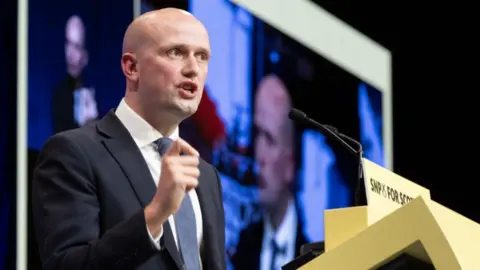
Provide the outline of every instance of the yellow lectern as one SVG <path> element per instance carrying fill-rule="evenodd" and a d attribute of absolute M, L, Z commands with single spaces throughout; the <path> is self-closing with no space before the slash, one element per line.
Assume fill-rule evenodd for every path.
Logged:
<path fill-rule="evenodd" d="M 400 256 L 405 254 L 432 265 L 437 269 L 454 270 L 480 270 L 480 225 L 431 200 L 429 190 L 422 187 L 366 159 L 363 158 L 368 206 L 355 207 L 329 210 L 325 211 L 325 252 L 298 269 L 305 270 L 353 270 L 378 269 Z"/>

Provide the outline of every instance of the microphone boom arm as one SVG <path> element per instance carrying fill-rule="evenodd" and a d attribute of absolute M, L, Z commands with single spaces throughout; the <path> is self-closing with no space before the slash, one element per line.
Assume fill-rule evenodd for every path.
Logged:
<path fill-rule="evenodd" d="M 359 148 L 356 155 L 358 159 L 358 180 L 355 197 L 355 205 L 359 206 L 362 205 L 367 205 L 368 201 L 366 197 L 365 186 L 365 176 L 363 168 L 363 149 L 362 144 L 350 137 L 339 132 L 335 127 L 327 125 L 323 125 L 328 129 L 335 133 L 340 137 L 354 144 Z"/>
<path fill-rule="evenodd" d="M 317 128 L 321 132 L 325 135 L 333 137 L 337 141 L 350 152 L 358 158 L 358 179 L 357 186 L 355 192 L 355 205 L 358 206 L 363 205 L 367 205 L 368 201 L 366 197 L 365 176 L 363 168 L 363 148 L 361 144 L 348 136 L 341 133 L 335 128 L 331 126 L 323 125 L 307 117 L 305 113 L 297 109 L 292 109 L 289 114 L 289 118 L 293 120 L 299 120 L 305 122 L 310 125 Z M 354 144 L 359 148 L 356 150 L 350 145 L 346 141 Z"/>

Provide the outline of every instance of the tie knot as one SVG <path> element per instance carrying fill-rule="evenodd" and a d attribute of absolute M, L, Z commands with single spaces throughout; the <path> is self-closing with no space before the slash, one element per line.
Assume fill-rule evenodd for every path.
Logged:
<path fill-rule="evenodd" d="M 154 143 L 156 144 L 157 148 L 157 150 L 162 157 L 166 152 L 167 152 L 171 145 L 173 141 L 172 139 L 166 137 L 158 139 Z"/>

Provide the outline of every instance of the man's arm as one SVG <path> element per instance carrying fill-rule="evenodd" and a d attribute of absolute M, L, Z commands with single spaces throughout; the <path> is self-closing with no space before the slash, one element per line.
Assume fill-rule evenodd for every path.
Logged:
<path fill-rule="evenodd" d="M 151 257 L 155 251 L 147 231 L 143 208 L 129 218 L 100 235 L 100 209 L 96 181 L 91 165 L 78 145 L 66 135 L 61 134 L 53 137 L 48 141 L 39 156 L 32 185 L 32 196 L 34 224 L 44 269 L 133 269 Z"/>

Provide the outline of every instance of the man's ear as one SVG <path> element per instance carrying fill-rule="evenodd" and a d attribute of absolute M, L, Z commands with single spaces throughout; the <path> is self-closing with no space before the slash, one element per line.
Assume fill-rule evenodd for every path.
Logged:
<path fill-rule="evenodd" d="M 134 82 L 138 81 L 138 62 L 134 54 L 130 53 L 126 53 L 122 55 L 121 62 L 122 70 L 126 78 Z"/>

